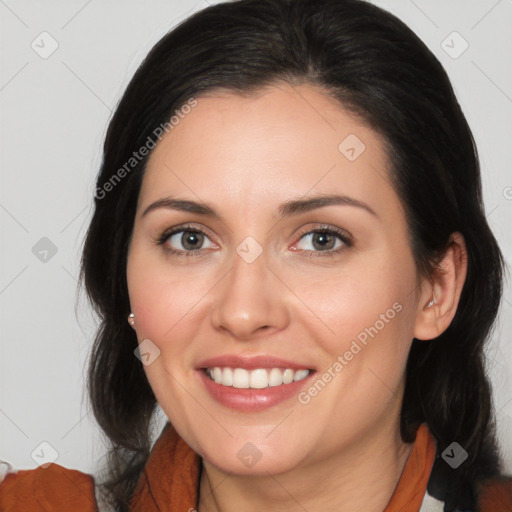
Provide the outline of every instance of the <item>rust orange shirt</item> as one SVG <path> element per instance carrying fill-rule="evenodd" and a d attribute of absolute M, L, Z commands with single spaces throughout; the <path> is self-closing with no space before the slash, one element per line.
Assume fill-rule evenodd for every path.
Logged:
<path fill-rule="evenodd" d="M 130 511 L 135 512 L 180 511 L 185 512 L 196 509 L 200 471 L 200 458 L 178 435 L 168 423 L 154 446 L 144 471 L 141 476 L 132 499 Z M 93 477 L 79 471 L 67 469 L 55 463 L 45 468 L 39 467 L 33 470 L 22 470 L 7 474 L 0 486 L 0 512 L 72 511 L 77 512 L 98 512 L 98 507 L 95 498 Z M 418 511 L 424 498 L 436 451 L 436 444 L 426 425 L 424 424 L 419 427 L 415 441 L 398 484 L 389 503 L 383 512 L 391 512 Z"/>

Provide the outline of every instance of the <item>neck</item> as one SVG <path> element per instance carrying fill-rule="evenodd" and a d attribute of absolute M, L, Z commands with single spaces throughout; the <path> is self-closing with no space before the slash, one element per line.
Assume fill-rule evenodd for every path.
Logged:
<path fill-rule="evenodd" d="M 401 440 L 397 420 L 391 424 L 379 425 L 378 431 L 370 431 L 345 450 L 319 463 L 298 467 L 288 472 L 276 475 L 240 476 L 226 473 L 204 460 L 200 483 L 200 497 L 199 512 L 232 512 L 242 510 L 249 512 L 265 510 L 269 512 L 316 510 L 343 512 L 352 512 L 356 510 L 364 510 L 368 512 L 382 512 L 386 507 L 398 483 L 412 447 Z"/>

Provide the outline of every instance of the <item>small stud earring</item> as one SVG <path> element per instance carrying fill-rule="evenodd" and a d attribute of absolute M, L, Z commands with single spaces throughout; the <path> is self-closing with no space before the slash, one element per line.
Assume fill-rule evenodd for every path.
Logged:
<path fill-rule="evenodd" d="M 134 313 L 130 313 L 129 318 L 128 316 L 128 321 L 132 327 L 135 325 L 134 315 L 135 317 Z"/>
<path fill-rule="evenodd" d="M 427 307 L 429 308 L 433 306 L 436 302 L 435 296 L 433 296 L 433 299 L 428 303 Z"/>

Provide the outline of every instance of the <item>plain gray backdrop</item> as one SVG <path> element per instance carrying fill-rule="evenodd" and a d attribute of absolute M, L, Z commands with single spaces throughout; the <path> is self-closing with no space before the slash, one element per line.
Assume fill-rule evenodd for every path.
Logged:
<path fill-rule="evenodd" d="M 85 367 L 96 324 L 89 307 L 83 296 L 75 310 L 78 267 L 83 238 L 92 212 L 94 182 L 101 160 L 101 148 L 108 121 L 126 85 L 147 52 L 167 31 L 190 14 L 207 6 L 209 2 L 190 0 L 107 1 L 93 0 L 52 1 L 0 0 L 0 106 L 1 152 L 0 211 L 1 241 L 0 286 L 0 458 L 21 469 L 37 467 L 35 454 L 43 451 L 64 466 L 94 474 L 106 450 L 85 395 Z M 373 2 L 393 12 L 416 32 L 441 61 L 449 75 L 475 137 L 480 154 L 486 211 L 489 222 L 508 262 L 512 253 L 512 46 L 512 0 L 381 0 Z M 508 472 L 512 470 L 512 292 L 507 280 L 499 321 L 487 351 L 493 384 L 499 436 Z M 157 429 L 166 420 L 162 412 L 157 419 Z"/>

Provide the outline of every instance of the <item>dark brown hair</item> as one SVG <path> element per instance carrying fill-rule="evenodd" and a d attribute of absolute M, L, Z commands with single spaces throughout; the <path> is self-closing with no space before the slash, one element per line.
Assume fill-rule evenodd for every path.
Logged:
<path fill-rule="evenodd" d="M 316 84 L 383 136 L 392 166 L 392 183 L 405 208 L 414 258 L 420 275 L 430 276 L 447 247 L 451 232 L 462 232 L 467 246 L 468 271 L 457 312 L 450 326 L 434 341 L 413 340 L 406 371 L 406 385 L 401 416 L 401 435 L 405 442 L 413 441 L 417 425 L 426 421 L 441 451 L 455 440 L 469 453 L 467 461 L 451 474 L 453 503 L 457 503 L 458 491 L 500 470 L 493 428 L 490 387 L 484 371 L 483 347 L 493 327 L 502 294 L 503 258 L 484 214 L 478 156 L 473 137 L 443 66 L 416 35 L 395 16 L 362 0 L 242 0 L 212 5 L 180 23 L 153 47 L 131 80 L 109 124 L 97 186 L 101 190 L 138 148 L 190 98 L 219 89 L 247 95 L 276 82 Z M 81 273 L 86 291 L 101 321 L 92 352 L 89 370 L 89 391 L 95 417 L 111 443 L 108 478 L 103 487 L 117 510 L 124 511 L 150 452 L 149 426 L 157 402 L 139 360 L 133 355 L 138 340 L 126 320 L 130 310 L 126 278 L 127 251 L 146 162 L 146 156 L 103 197 L 95 196 L 95 210 L 85 241 Z"/>

